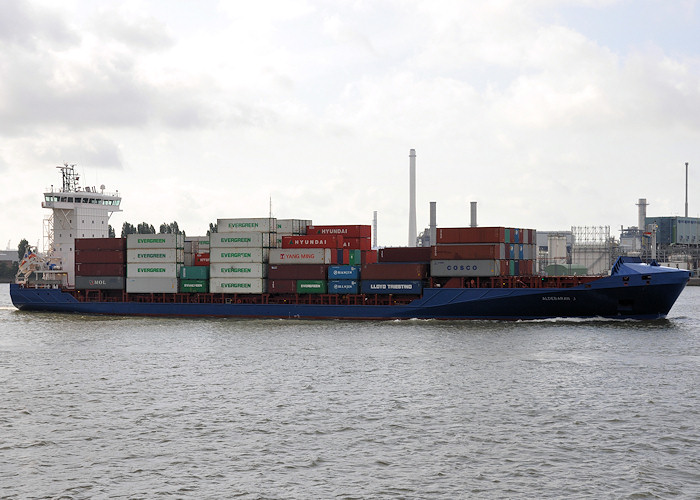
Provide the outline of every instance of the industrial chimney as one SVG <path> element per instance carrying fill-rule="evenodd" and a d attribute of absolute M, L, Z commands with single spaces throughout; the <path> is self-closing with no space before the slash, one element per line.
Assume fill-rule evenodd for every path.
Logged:
<path fill-rule="evenodd" d="M 429 231 L 430 245 L 432 246 L 436 244 L 436 202 L 430 202 L 430 220 Z"/>
<path fill-rule="evenodd" d="M 372 248 L 374 249 L 378 248 L 377 241 L 378 219 L 378 212 L 374 210 L 373 217 L 373 243 Z"/>
<path fill-rule="evenodd" d="M 416 158 L 415 149 L 410 149 L 409 159 L 410 157 L 409 204 L 409 217 L 408 240 L 408 247 L 415 247 L 417 243 L 416 203 Z"/>
<path fill-rule="evenodd" d="M 644 232 L 646 229 L 646 208 L 648 205 L 646 198 L 640 198 L 637 203 L 638 209 L 638 228 L 640 232 Z"/>
<path fill-rule="evenodd" d="M 688 218 L 688 162 L 686 162 L 685 165 L 685 213 L 685 217 Z"/>
<path fill-rule="evenodd" d="M 471 227 L 477 227 L 477 202 L 473 201 L 471 202 L 470 203 L 470 215 L 471 219 L 470 224 Z"/>

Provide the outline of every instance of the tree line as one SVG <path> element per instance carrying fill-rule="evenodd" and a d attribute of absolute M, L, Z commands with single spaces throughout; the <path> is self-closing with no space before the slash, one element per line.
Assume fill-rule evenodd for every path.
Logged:
<path fill-rule="evenodd" d="M 121 237 L 124 238 L 130 234 L 157 234 L 154 226 L 145 222 L 140 223 L 135 226 L 128 222 L 124 222 L 122 226 Z M 174 222 L 161 224 L 159 229 L 158 234 L 185 234 L 185 232 L 180 230 L 177 222 L 175 220 Z"/>

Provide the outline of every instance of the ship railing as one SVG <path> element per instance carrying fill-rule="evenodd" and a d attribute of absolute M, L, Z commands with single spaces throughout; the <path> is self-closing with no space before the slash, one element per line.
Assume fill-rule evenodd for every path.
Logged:
<path fill-rule="evenodd" d="M 85 290 L 65 290 L 82 302 L 120 302 L 195 304 L 286 304 L 327 305 L 407 305 L 421 296 L 416 294 L 271 294 L 233 294 L 211 293 L 127 293 L 123 291 Z"/>

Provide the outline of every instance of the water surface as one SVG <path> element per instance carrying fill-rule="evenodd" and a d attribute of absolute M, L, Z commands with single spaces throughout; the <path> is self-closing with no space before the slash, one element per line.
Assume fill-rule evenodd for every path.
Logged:
<path fill-rule="evenodd" d="M 130 318 L 17 312 L 10 304 L 7 285 L 0 285 L 0 489 L 7 498 L 149 498 L 163 496 L 198 498 L 700 498 L 700 288 L 686 288 L 667 320 L 649 322 L 623 321 L 445 322 L 437 321 L 397 321 L 383 322 Z"/>

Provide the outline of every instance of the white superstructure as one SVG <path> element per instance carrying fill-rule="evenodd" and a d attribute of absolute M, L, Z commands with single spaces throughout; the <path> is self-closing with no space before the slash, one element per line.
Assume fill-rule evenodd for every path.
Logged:
<path fill-rule="evenodd" d="M 46 217 L 44 223 L 44 249 L 51 261 L 58 263 L 67 277 L 67 286 L 75 286 L 74 262 L 75 238 L 105 238 L 109 236 L 109 220 L 113 212 L 119 212 L 121 200 L 119 193 L 107 193 L 103 184 L 99 191 L 94 187 L 80 188 L 79 177 L 75 171 L 75 165 L 58 166 L 62 174 L 62 189 L 54 189 L 53 185 L 45 191 L 42 207 L 53 211 Z"/>

